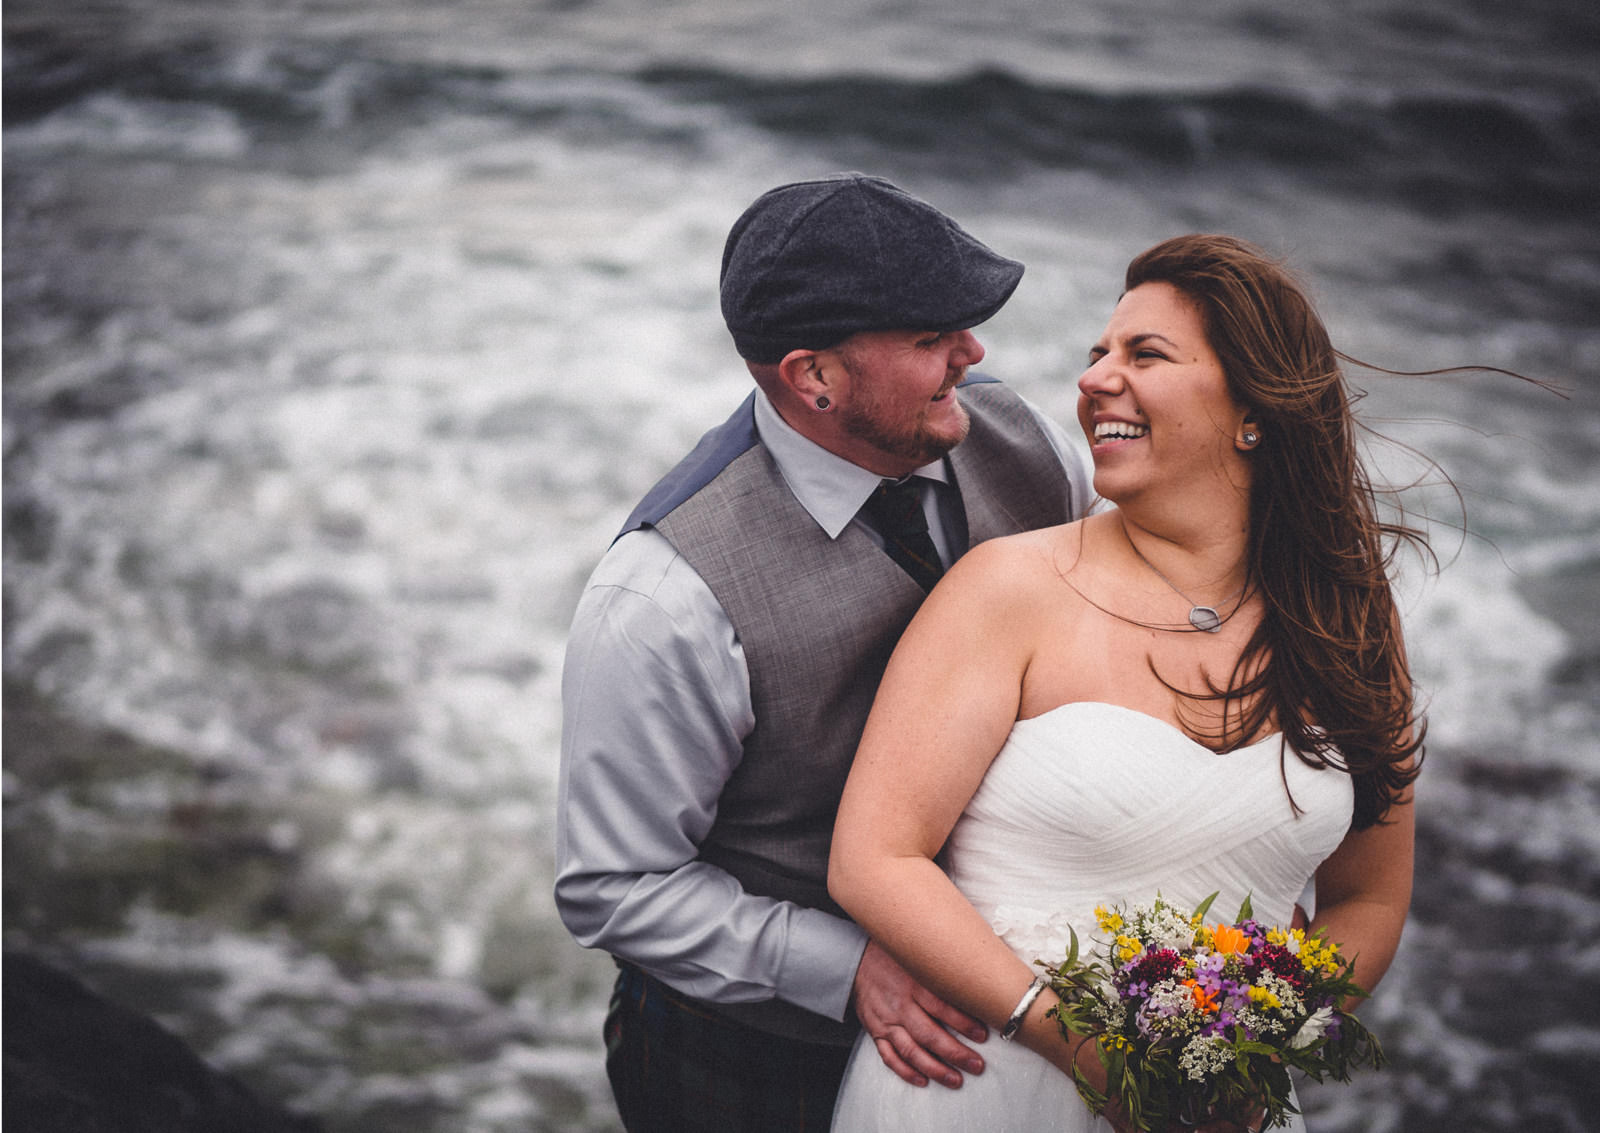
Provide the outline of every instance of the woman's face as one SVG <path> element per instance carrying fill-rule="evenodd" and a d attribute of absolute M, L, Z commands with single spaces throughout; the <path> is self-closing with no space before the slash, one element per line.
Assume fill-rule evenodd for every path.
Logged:
<path fill-rule="evenodd" d="M 1198 309 L 1180 290 L 1164 281 L 1138 285 L 1122 297 L 1104 333 L 1090 350 L 1090 365 L 1079 381 L 1078 417 L 1094 457 L 1096 492 L 1118 503 L 1150 488 L 1207 485 L 1216 477 L 1235 489 L 1244 483 L 1244 467 L 1237 446 L 1248 411 L 1231 397 L 1220 362 L 1207 339 Z"/>

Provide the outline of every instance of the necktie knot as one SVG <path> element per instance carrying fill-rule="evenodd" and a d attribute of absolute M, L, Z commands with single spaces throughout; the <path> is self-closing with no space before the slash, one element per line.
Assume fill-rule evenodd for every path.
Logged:
<path fill-rule="evenodd" d="M 913 478 L 898 482 L 883 480 L 867 502 L 866 509 L 884 540 L 886 553 L 926 590 L 930 590 L 943 572 L 943 565 L 929 532 L 918 489 Z"/>
<path fill-rule="evenodd" d="M 927 532 L 928 527 L 919 492 L 913 479 L 901 481 L 883 480 L 868 501 L 868 506 L 881 528 L 899 533 Z"/>

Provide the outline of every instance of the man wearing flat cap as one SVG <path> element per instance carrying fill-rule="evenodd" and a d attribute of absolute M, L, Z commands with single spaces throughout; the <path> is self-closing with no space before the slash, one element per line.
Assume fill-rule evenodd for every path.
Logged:
<path fill-rule="evenodd" d="M 825 1130 L 851 1044 L 864 1026 L 886 1063 L 909 1082 L 953 1086 L 981 1067 L 982 1026 L 919 986 L 832 903 L 825 887 L 836 804 L 891 649 L 941 571 L 977 541 L 1075 519 L 1088 506 L 1090 477 L 1082 450 L 1002 384 L 967 373 L 985 354 L 970 328 L 994 315 L 1013 293 L 1024 268 L 989 249 L 936 209 L 879 178 L 847 174 L 782 186 L 763 195 L 736 222 L 725 246 L 720 294 L 725 321 L 759 388 L 645 497 L 591 577 L 574 618 L 566 661 L 556 897 L 565 924 L 581 944 L 611 951 L 621 969 L 605 1027 L 608 1072 L 626 1128 L 640 1130 Z"/>

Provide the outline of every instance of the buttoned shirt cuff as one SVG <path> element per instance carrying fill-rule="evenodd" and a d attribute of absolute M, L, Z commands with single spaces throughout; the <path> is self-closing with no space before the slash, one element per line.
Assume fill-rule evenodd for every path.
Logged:
<path fill-rule="evenodd" d="M 781 983 L 783 997 L 803 1008 L 842 1021 L 848 1013 L 855 975 L 868 939 L 865 931 L 849 920 L 814 909 L 799 907 L 796 911 L 784 957 Z"/>

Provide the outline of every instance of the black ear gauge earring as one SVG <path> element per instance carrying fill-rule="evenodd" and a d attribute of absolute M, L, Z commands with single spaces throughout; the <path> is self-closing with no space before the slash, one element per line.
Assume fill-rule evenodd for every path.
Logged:
<path fill-rule="evenodd" d="M 815 400 L 816 408 L 821 411 L 826 411 L 829 407 L 831 403 L 828 397 L 824 396 L 818 396 Z"/>

